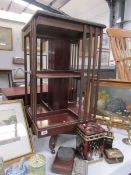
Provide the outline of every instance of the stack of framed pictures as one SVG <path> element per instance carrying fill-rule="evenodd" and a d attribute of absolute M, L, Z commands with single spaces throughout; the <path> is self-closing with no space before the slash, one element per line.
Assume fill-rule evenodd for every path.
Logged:
<path fill-rule="evenodd" d="M 102 47 L 101 60 L 101 67 L 108 67 L 109 66 L 110 54 L 110 40 L 107 34 L 105 33 L 103 33 Z"/>
<path fill-rule="evenodd" d="M 109 66 L 110 54 L 110 39 L 106 33 L 103 33 L 102 47 L 101 60 L 101 67 L 107 67 Z M 91 56 L 91 65 L 93 66 L 94 50 L 95 45 L 94 44 L 94 40 L 92 40 L 92 46 L 91 51 L 92 49 Z M 88 66 L 88 60 L 89 52 L 86 48 L 85 53 L 85 68 L 89 67 Z M 79 56 L 82 60 L 82 39 L 80 42 L 79 52 Z M 95 65 L 97 68 L 98 64 L 98 59 L 96 59 Z M 87 45 L 89 45 L 89 39 L 87 39 L 86 42 Z M 97 47 L 97 51 L 99 54 L 99 43 Z M 100 40 L 100 39 L 99 37 L 98 40 L 98 44 Z M 80 68 L 81 63 L 78 64 L 80 64 L 79 66 Z M 98 54 L 97 55 L 98 57 Z"/>
<path fill-rule="evenodd" d="M 10 101 L 4 101 L 0 102 L 0 154 L 3 159 L 5 163 L 11 163 L 12 161 L 16 161 L 21 158 L 23 157 L 25 158 L 30 156 L 34 153 L 33 149 L 29 132 L 28 124 L 27 123 L 24 110 L 24 106 L 22 100 L 12 100 Z"/>

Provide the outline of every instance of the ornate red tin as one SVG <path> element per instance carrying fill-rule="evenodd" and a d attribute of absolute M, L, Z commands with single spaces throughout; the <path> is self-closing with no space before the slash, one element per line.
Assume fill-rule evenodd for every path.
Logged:
<path fill-rule="evenodd" d="M 77 128 L 77 133 L 76 144 L 77 150 L 82 157 L 82 158 L 87 160 L 89 161 L 93 161 L 102 160 L 103 156 L 104 148 L 104 144 L 105 138 L 109 137 L 108 134 L 108 132 L 99 125 L 93 122 L 88 122 L 90 123 L 83 124 L 79 124 Z"/>

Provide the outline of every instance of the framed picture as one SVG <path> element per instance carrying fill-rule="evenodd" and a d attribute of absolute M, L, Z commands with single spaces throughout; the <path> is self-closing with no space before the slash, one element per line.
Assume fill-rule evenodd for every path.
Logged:
<path fill-rule="evenodd" d="M 110 52 L 109 50 L 102 50 L 101 55 L 101 66 L 109 66 Z"/>
<path fill-rule="evenodd" d="M 97 117 L 96 115 L 97 120 L 101 122 L 103 124 L 109 124 L 109 122 L 110 122 L 112 126 L 120 127 L 123 128 L 127 128 L 131 123 L 131 83 L 117 80 L 100 80 L 99 90 L 98 94 L 97 109 Z"/>
<path fill-rule="evenodd" d="M 25 65 L 24 64 L 24 58 L 20 57 L 13 57 L 13 61 L 12 59 L 13 64 Z"/>
<path fill-rule="evenodd" d="M 106 33 L 103 33 L 102 47 L 104 49 L 110 49 L 110 39 Z"/>
<path fill-rule="evenodd" d="M 0 25 L 0 50 L 12 50 L 13 49 L 12 42 L 12 29 L 11 28 L 1 27 Z"/>
<path fill-rule="evenodd" d="M 13 100 L 11 101 L 6 101 L 0 102 L 0 155 L 6 163 L 11 162 L 9 161 L 14 161 L 24 156 L 25 157 L 31 156 L 33 153 L 33 149 L 30 136 L 29 134 L 29 130 L 26 118 L 23 104 L 22 100 Z"/>

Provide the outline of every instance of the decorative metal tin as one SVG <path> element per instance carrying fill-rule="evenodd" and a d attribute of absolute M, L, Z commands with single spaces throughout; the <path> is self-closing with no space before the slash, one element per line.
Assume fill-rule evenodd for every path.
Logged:
<path fill-rule="evenodd" d="M 107 162 L 111 164 L 116 163 L 123 162 L 124 156 L 122 152 L 117 148 L 112 148 L 110 149 L 106 149 L 104 152 L 105 158 Z"/>
<path fill-rule="evenodd" d="M 103 156 L 103 154 L 105 146 L 108 147 L 112 146 L 112 144 L 109 146 L 108 142 L 107 144 L 104 143 L 108 140 L 105 139 L 109 138 L 109 140 L 112 136 L 113 135 L 109 135 L 107 131 L 106 131 L 100 126 L 95 123 L 91 122 L 90 122 L 86 124 L 82 124 L 78 125 L 77 130 L 77 136 L 76 140 L 77 146 L 77 150 L 83 159 L 85 159 L 91 162 L 94 161 L 102 160 Z"/>

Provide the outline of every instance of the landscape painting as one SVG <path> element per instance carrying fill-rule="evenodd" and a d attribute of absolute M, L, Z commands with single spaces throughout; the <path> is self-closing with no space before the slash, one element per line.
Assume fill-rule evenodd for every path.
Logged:
<path fill-rule="evenodd" d="M 124 124 L 124 122 L 127 123 L 129 123 L 125 121 L 129 121 L 130 123 L 131 113 L 131 84 L 128 82 L 119 81 L 113 80 L 101 80 L 100 83 L 98 95 L 97 108 L 97 112 L 98 116 L 106 116 L 111 118 L 112 120 L 112 121 L 116 121 L 120 122 Z M 114 118 L 116 120 L 113 120 Z"/>
<path fill-rule="evenodd" d="M 16 114 L 14 109 L 9 109 L 11 110 L 6 109 L 8 110 L 0 110 L 0 135 L 1 135 L 0 140 L 0 145 L 8 144 L 9 143 L 14 142 L 20 139 L 20 137 L 18 137 L 17 128 L 17 121 Z"/>

